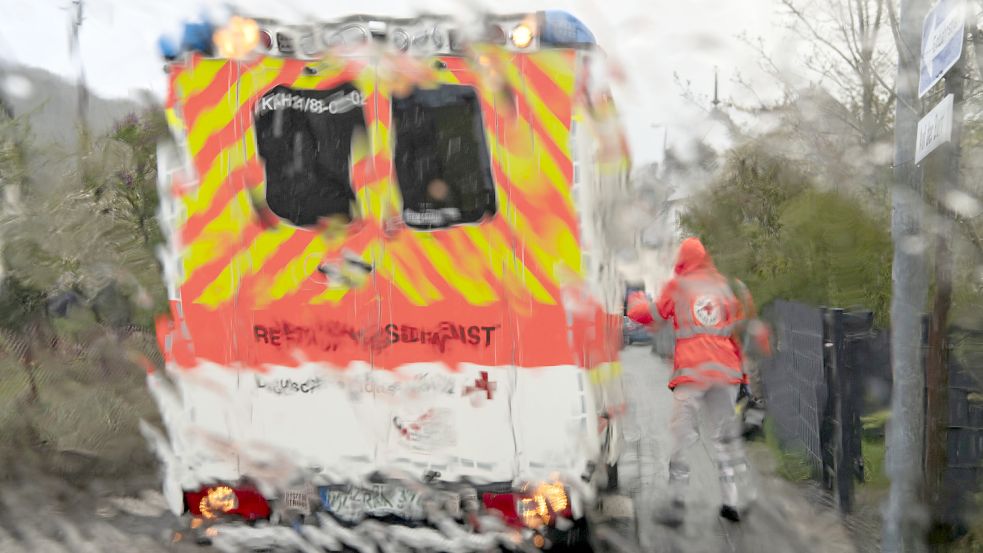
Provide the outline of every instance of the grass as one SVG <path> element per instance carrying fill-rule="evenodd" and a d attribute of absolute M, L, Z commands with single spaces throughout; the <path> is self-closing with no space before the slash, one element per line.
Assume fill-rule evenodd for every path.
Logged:
<path fill-rule="evenodd" d="M 145 371 L 127 355 L 134 351 L 153 353 L 154 341 L 138 334 L 118 342 L 104 333 L 100 336 L 91 334 L 92 328 L 88 326 L 82 349 L 36 349 L 35 372 L 38 389 L 38 400 L 32 400 L 27 372 L 16 354 L 0 351 L 0 476 L 12 476 L 15 463 L 33 465 L 50 473 L 77 478 L 106 475 L 125 475 L 151 467 L 155 460 L 139 431 L 138 423 L 141 418 L 153 421 L 158 419 L 157 410 L 146 388 Z M 81 327 L 58 333 L 65 342 L 77 340 Z"/>
<path fill-rule="evenodd" d="M 885 471 L 885 457 L 886 449 L 884 437 L 884 429 L 890 413 L 885 410 L 863 417 L 862 452 L 865 471 L 865 486 L 875 490 L 885 490 L 889 488 L 890 483 Z M 794 482 L 802 482 L 816 477 L 815 468 L 803 451 L 796 449 L 787 449 L 782 447 L 777 437 L 772 419 L 767 418 L 764 425 L 765 435 L 765 443 L 777 462 L 776 472 L 785 479 Z"/>
<path fill-rule="evenodd" d="M 800 450 L 786 450 L 781 447 L 774 428 L 774 423 L 770 418 L 766 418 L 764 425 L 765 435 L 765 443 L 777 462 L 776 473 L 783 478 L 792 482 L 802 482 L 812 479 L 815 475 L 815 468 L 808 459 L 805 453 Z"/>
<path fill-rule="evenodd" d="M 865 485 L 875 489 L 881 489 L 885 490 L 889 488 L 890 482 L 885 472 L 885 458 L 886 446 L 883 438 L 879 439 L 865 439 L 862 440 L 862 453 L 864 461 L 865 475 Z"/>
<path fill-rule="evenodd" d="M 865 485 L 878 490 L 885 490 L 889 488 L 890 482 L 885 471 L 885 458 L 886 450 L 884 430 L 890 414 L 890 410 L 883 410 L 861 418 L 863 424 L 862 445 L 862 455 L 864 460 L 865 476 Z"/>

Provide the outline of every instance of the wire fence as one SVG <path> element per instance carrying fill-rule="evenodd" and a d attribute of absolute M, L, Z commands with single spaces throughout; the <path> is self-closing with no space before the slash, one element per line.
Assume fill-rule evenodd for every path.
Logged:
<path fill-rule="evenodd" d="M 853 481 L 863 479 L 864 469 L 861 447 L 863 388 L 862 374 L 869 356 L 874 318 L 870 312 L 847 313 L 839 309 L 825 309 L 794 302 L 776 301 L 764 312 L 775 331 L 774 355 L 762 361 L 760 374 L 769 416 L 780 446 L 785 450 L 799 452 L 812 470 L 812 474 L 834 493 L 841 511 L 848 512 L 853 508 Z"/>

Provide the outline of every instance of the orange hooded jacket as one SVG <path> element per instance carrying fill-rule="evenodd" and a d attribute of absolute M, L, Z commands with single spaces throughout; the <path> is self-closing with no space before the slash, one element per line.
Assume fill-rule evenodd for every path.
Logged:
<path fill-rule="evenodd" d="M 733 338 L 735 327 L 745 316 L 741 302 L 735 295 L 726 279 L 717 270 L 701 242 L 695 238 L 688 238 L 681 244 L 675 268 L 675 276 L 664 288 L 656 302 L 654 311 L 663 319 L 672 319 L 676 335 L 673 376 L 668 386 L 672 389 L 679 385 L 694 385 L 703 387 L 715 384 L 732 384 L 747 383 L 742 367 L 742 355 L 740 347 Z M 629 309 L 629 317 L 643 324 L 653 321 L 649 307 L 636 302 Z"/>

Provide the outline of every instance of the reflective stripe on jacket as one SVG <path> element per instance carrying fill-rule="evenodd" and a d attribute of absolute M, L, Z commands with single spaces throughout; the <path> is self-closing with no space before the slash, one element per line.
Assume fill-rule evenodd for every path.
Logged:
<path fill-rule="evenodd" d="M 742 305 L 723 276 L 716 270 L 702 245 L 695 239 L 687 239 L 681 247 L 676 267 L 676 275 L 664 288 L 655 306 L 659 316 L 665 319 L 672 319 L 676 335 L 673 375 L 668 387 L 673 388 L 681 384 L 705 385 L 747 383 L 742 368 L 741 348 L 732 337 L 737 325 L 744 316 Z"/>

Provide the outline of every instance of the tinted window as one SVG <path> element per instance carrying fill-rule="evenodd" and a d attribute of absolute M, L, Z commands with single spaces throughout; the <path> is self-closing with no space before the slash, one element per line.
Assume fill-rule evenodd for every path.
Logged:
<path fill-rule="evenodd" d="M 346 84 L 330 90 L 296 90 L 281 86 L 273 88 L 257 102 L 255 124 L 259 154 L 265 164 L 267 185 L 266 200 L 274 214 L 296 225 L 305 226 L 316 224 L 319 218 L 340 215 L 351 219 L 351 206 L 354 199 L 350 178 L 352 134 L 365 131 L 362 96 L 354 86 Z"/>
<path fill-rule="evenodd" d="M 408 226 L 420 229 L 432 229 L 473 222 L 494 215 L 496 208 L 495 195 L 479 102 L 475 91 L 471 87 L 456 85 L 443 85 L 433 90 L 415 89 L 408 97 L 393 99 L 393 116 L 396 133 L 395 158 L 396 172 L 404 203 L 403 218 Z"/>

